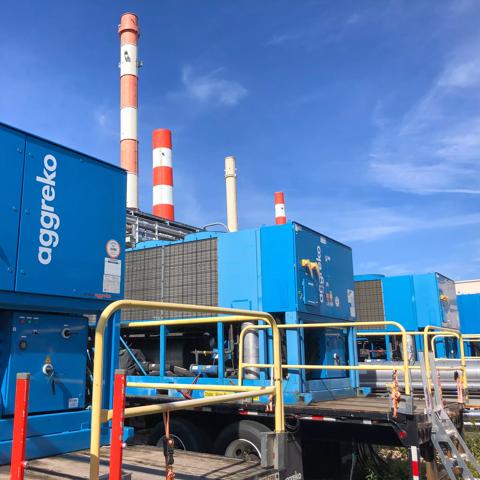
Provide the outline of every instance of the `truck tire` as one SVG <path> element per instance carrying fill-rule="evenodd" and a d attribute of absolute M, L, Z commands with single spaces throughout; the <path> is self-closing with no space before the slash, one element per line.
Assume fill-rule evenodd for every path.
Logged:
<path fill-rule="evenodd" d="M 211 442 L 207 432 L 203 431 L 189 420 L 181 418 L 172 418 L 170 421 L 170 435 L 174 440 L 174 445 L 175 449 L 182 450 L 207 453 L 211 452 Z M 159 422 L 150 435 L 149 443 L 158 447 L 163 448 L 163 439 L 165 434 L 165 430 L 163 422 Z"/>
<path fill-rule="evenodd" d="M 230 424 L 220 432 L 214 444 L 214 453 L 237 459 L 258 461 L 261 457 L 261 439 L 262 433 L 271 431 L 268 427 L 261 423 L 249 420 L 244 420 Z"/>

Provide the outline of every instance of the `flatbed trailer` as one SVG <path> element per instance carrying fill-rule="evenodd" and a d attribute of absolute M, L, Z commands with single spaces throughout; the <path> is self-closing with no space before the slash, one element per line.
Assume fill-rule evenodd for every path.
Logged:
<path fill-rule="evenodd" d="M 309 434 L 328 432 L 328 438 L 334 440 L 372 443 L 372 437 L 377 445 L 412 447 L 423 448 L 431 438 L 431 425 L 425 412 L 425 401 L 419 397 L 414 399 L 412 413 L 402 412 L 402 400 L 397 417 L 393 416 L 389 397 L 366 396 L 339 399 L 307 404 L 286 404 L 284 407 L 287 424 L 294 430 L 294 425 L 308 429 Z M 200 425 L 206 422 L 211 429 L 213 417 L 221 424 L 225 426 L 225 420 L 239 420 L 247 418 L 255 420 L 268 426 L 273 424 L 273 413 L 269 412 L 267 404 L 247 402 L 212 405 L 173 413 L 175 418 L 184 417 L 190 419 L 195 418 L 195 424 Z M 445 407 L 452 421 L 460 432 L 463 427 L 463 404 L 448 400 Z M 155 396 L 129 396 L 127 400 L 128 406 L 143 405 L 150 403 L 165 403 L 173 400 L 164 394 Z M 150 418 L 151 425 L 156 424 L 160 419 Z"/>
<path fill-rule="evenodd" d="M 247 462 L 215 455 L 189 452 L 178 452 L 175 456 L 175 480 L 213 479 L 238 480 L 275 480 L 279 477 L 273 469 L 268 470 L 261 468 L 258 462 Z M 87 480 L 89 476 L 89 454 L 86 450 L 56 456 L 33 460 L 29 462 L 25 473 L 25 480 Z M 163 454 L 156 448 L 144 445 L 125 447 L 123 454 L 123 462 L 124 480 L 157 480 L 166 476 Z M 109 447 L 103 447 L 101 451 L 100 478 L 108 478 L 108 472 L 110 451 Z M 0 479 L 10 479 L 9 466 L 2 466 L 0 470 Z"/>

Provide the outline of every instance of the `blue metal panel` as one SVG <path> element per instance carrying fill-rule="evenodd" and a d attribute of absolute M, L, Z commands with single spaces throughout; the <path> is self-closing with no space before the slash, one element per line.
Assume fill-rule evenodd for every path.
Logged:
<path fill-rule="evenodd" d="M 352 257 L 350 248 L 307 228 L 295 223 L 289 223 L 283 226 L 261 227 L 263 303 L 264 310 L 276 312 L 296 310 L 302 312 L 347 320 L 353 318 L 354 310 Z M 320 274 L 301 265 L 303 260 L 318 263 L 320 270 Z"/>
<path fill-rule="evenodd" d="M 29 313 L 12 313 L 11 318 L 10 352 L 7 371 L 3 378 L 2 391 L 3 414 L 10 415 L 14 413 L 14 406 L 16 373 L 27 372 L 31 374 L 30 387 L 29 413 L 47 412 L 83 408 L 85 401 L 85 381 L 88 320 L 84 317 L 65 316 Z M 41 370 L 48 364 L 52 370 L 51 375 Z M 9 322 L 3 322 L 5 326 Z"/>
<path fill-rule="evenodd" d="M 480 333 L 480 294 L 463 294 L 457 296 L 458 307 L 460 318 L 460 326 L 462 334 L 476 334 Z"/>
<path fill-rule="evenodd" d="M 313 305 L 298 296 L 297 300 L 298 310 L 323 316 L 347 320 L 353 319 L 354 311 L 354 302 L 353 293 L 354 289 L 352 256 L 350 248 L 318 233 L 299 225 L 295 223 L 295 243 L 297 274 L 297 291 L 301 283 L 313 281 L 318 287 L 318 305 Z M 318 262 L 321 274 L 319 279 L 315 273 L 311 274 L 307 268 L 301 266 L 303 259 Z"/>
<path fill-rule="evenodd" d="M 415 294 L 412 276 L 408 276 L 387 277 L 382 280 L 385 316 L 386 320 L 397 322 L 404 326 L 406 330 L 414 331 L 418 330 L 417 315 L 415 305 Z M 397 331 L 397 329 L 392 327 L 391 331 Z"/>
<path fill-rule="evenodd" d="M 2 166 L 2 175 L 4 179 L 2 183 L 2 194 L 0 197 L 0 216 L 2 224 L 2 234 L 0 240 L 0 290 L 13 290 L 14 284 L 19 226 L 19 214 L 21 207 L 21 192 L 24 161 L 25 135 L 0 125 L 0 146 Z"/>
<path fill-rule="evenodd" d="M 125 230 L 125 172 L 119 168 L 0 124 L 0 142 L 6 178 L 0 208 L 3 229 L 0 244 L 0 381 L 1 387 L 0 414 L 7 417 L 0 420 L 0 463 L 8 463 L 11 449 L 11 415 L 13 408 L 15 374 L 19 371 L 31 372 L 30 413 L 35 413 L 29 418 L 27 448 L 27 457 L 43 456 L 89 447 L 90 411 L 84 410 L 85 396 L 87 320 L 82 314 L 98 314 L 110 301 L 121 297 L 121 283 L 118 271 L 122 261 Z M 118 362 L 118 322 L 108 327 L 106 334 L 105 375 L 108 380 Z M 47 362 L 54 366 L 53 382 L 42 373 L 41 369 Z M 112 404 L 107 380 L 103 391 L 106 407 Z M 69 339 L 63 338 L 61 332 L 68 325 L 72 334 Z M 108 441 L 109 426 L 103 426 L 103 441 Z"/>
<path fill-rule="evenodd" d="M 258 230 L 244 230 L 226 235 L 218 236 L 218 257 L 219 305 L 225 307 L 258 310 L 262 310 L 262 295 L 260 285 L 260 268 L 258 238 Z"/>
<path fill-rule="evenodd" d="M 34 415 L 28 418 L 27 445 L 26 457 L 29 459 L 54 455 L 86 449 L 90 446 L 90 422 L 91 412 L 83 410 L 75 412 L 65 412 L 41 415 Z M 13 424 L 13 418 L 0 420 L 0 465 L 10 463 L 11 443 Z M 103 424 L 101 434 L 101 444 L 108 444 L 110 439 L 110 429 Z M 132 427 L 126 427 L 124 434 L 124 441 L 133 436 Z"/>
<path fill-rule="evenodd" d="M 417 311 L 417 320 L 419 328 L 423 328 L 428 325 L 442 326 L 443 318 L 440 302 L 440 295 L 435 274 L 424 274 L 422 275 L 414 275 L 413 277 L 415 296 L 415 303 Z"/>
<path fill-rule="evenodd" d="M 295 261 L 293 225 L 290 222 L 285 225 L 279 225 L 271 227 L 261 227 L 260 233 L 263 295 L 263 310 L 271 312 L 284 312 L 297 310 L 296 306 L 297 290 L 295 278 L 296 261 Z"/>
<path fill-rule="evenodd" d="M 117 276 L 118 264 L 110 260 L 106 250 L 108 242 L 113 240 L 122 246 L 125 233 L 125 221 L 120 221 L 119 213 L 123 211 L 125 199 L 125 173 L 117 168 L 64 148 L 33 137 L 27 137 L 16 285 L 16 291 L 75 297 L 120 299 L 120 285 Z M 123 252 L 118 252 L 120 263 L 123 258 Z"/>
<path fill-rule="evenodd" d="M 418 323 L 419 328 L 423 328 L 428 325 L 440 326 L 457 329 L 459 328 L 458 315 L 458 309 L 456 300 L 455 285 L 453 281 L 444 276 L 437 273 L 427 273 L 429 274 L 415 275 L 413 277 Z"/>

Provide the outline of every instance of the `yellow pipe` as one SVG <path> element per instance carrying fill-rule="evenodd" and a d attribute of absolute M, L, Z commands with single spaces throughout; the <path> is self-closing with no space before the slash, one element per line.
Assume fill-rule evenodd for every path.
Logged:
<path fill-rule="evenodd" d="M 166 390 L 170 389 L 177 390 L 189 390 L 212 391 L 224 391 L 241 392 L 253 390 L 257 390 L 262 387 L 254 386 L 242 386 L 242 387 L 231 385 L 213 385 L 191 384 L 158 383 L 148 382 L 127 382 L 127 387 L 136 388 L 148 388 L 160 390 Z"/>
<path fill-rule="evenodd" d="M 171 319 L 136 321 L 122 323 L 121 328 L 139 328 L 155 326 L 170 325 L 192 325 L 192 318 L 185 318 L 183 319 Z M 226 322 L 250 321 L 253 319 L 249 316 L 241 315 L 232 315 L 230 316 L 221 316 L 203 317 L 195 318 L 195 324 L 203 323 L 205 324 L 219 322 Z"/>
<path fill-rule="evenodd" d="M 379 370 L 383 370 L 387 371 L 398 370 L 398 366 L 394 365 L 356 365 L 352 366 L 348 365 L 314 365 L 292 364 L 283 364 L 282 367 L 284 369 L 294 369 L 317 370 L 366 370 L 364 371 L 370 370 L 374 371 Z M 245 363 L 243 366 L 245 367 L 268 368 L 273 366 L 273 364 L 265 364 Z M 412 368 L 411 366 L 408 368 Z"/>
<path fill-rule="evenodd" d="M 108 305 L 101 314 L 98 321 L 95 334 L 95 348 L 93 382 L 91 428 L 90 459 L 90 480 L 97 480 L 99 472 L 100 439 L 102 416 L 102 394 L 103 372 L 104 342 L 104 334 L 108 321 L 114 313 L 124 308 L 137 308 L 149 310 L 160 310 L 233 315 L 226 317 L 213 317 L 214 321 L 207 317 L 208 322 L 201 319 L 173 320 L 155 321 L 155 325 L 178 325 L 220 322 L 233 322 L 244 321 L 245 317 L 251 319 L 262 320 L 269 324 L 272 330 L 274 357 L 273 379 L 275 390 L 275 432 L 283 432 L 285 428 L 283 402 L 282 379 L 280 334 L 275 320 L 270 314 L 263 312 L 184 304 L 131 300 L 119 300 Z M 144 327 L 146 322 L 129 322 L 135 327 Z M 216 397 L 201 400 L 213 401 Z M 195 400 L 187 400 L 191 402 Z"/>
<path fill-rule="evenodd" d="M 434 353 L 434 357 L 436 358 L 436 350 L 435 343 L 437 339 L 447 337 L 454 337 L 458 339 L 459 340 L 458 336 L 457 336 L 452 333 L 438 333 L 434 335 L 433 335 L 430 341 L 431 347 L 432 352 Z"/>
<path fill-rule="evenodd" d="M 356 332 L 357 336 L 387 336 L 385 335 L 392 336 L 399 336 L 403 335 L 403 331 L 395 332 L 390 332 L 380 331 L 382 332 L 374 331 L 362 331 L 358 332 L 359 331 Z M 423 332 L 415 331 L 405 331 L 406 336 L 407 335 L 423 335 Z"/>
<path fill-rule="evenodd" d="M 254 387 L 248 391 L 233 394 L 223 395 L 217 397 L 205 399 L 205 398 L 190 400 L 184 400 L 162 404 L 125 408 L 125 417 L 132 417 L 140 415 L 146 415 L 160 413 L 188 408 L 195 408 L 203 406 L 234 401 L 246 398 L 251 398 L 274 393 L 276 387 L 272 386 L 267 387 Z M 113 410 L 106 411 L 105 421 L 111 420 L 113 414 Z"/>
<path fill-rule="evenodd" d="M 361 326 L 393 326 L 398 328 L 399 332 L 393 332 L 402 335 L 402 342 L 403 364 L 402 369 L 404 374 L 405 384 L 405 394 L 410 396 L 411 390 L 410 371 L 408 361 L 408 351 L 406 337 L 406 331 L 404 327 L 397 322 L 384 320 L 386 321 L 366 322 L 343 322 L 321 323 L 289 324 L 283 324 L 277 325 L 279 329 L 327 328 L 340 328 L 344 327 L 349 328 Z M 252 364 L 247 364 L 243 363 L 243 339 L 248 330 L 255 329 L 264 329 L 270 327 L 263 325 L 250 325 L 242 329 L 239 339 L 239 369 L 238 374 L 240 383 L 244 366 L 255 366 Z M 349 370 L 360 370 L 359 366 L 337 366 L 340 368 L 330 368 L 335 366 L 322 366 L 326 369 Z M 266 369 L 271 364 L 260 364 Z M 307 368 L 307 366 L 297 366 L 292 368 Z M 389 335 L 391 332 L 386 332 L 382 335 Z M 288 368 L 288 365 L 282 365 L 282 368 Z M 259 363 L 256 368 L 261 368 Z"/>
<path fill-rule="evenodd" d="M 126 408 L 125 413 L 126 418 L 142 415 L 148 415 L 166 412 L 199 407 L 222 403 L 231 402 L 248 398 L 252 398 L 264 395 L 272 394 L 276 391 L 274 386 L 271 386 L 245 392 L 229 394 L 213 397 L 189 400 L 184 400 L 160 404 Z M 112 411 L 108 411 L 108 418 L 111 419 Z"/>

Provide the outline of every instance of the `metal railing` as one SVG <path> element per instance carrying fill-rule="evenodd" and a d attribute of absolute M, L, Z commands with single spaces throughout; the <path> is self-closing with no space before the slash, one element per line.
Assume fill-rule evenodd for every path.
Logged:
<path fill-rule="evenodd" d="M 468 392 L 468 386 L 466 362 L 463 337 L 461 333 L 457 330 L 445 327 L 427 325 L 423 331 L 405 331 L 405 334 L 409 336 L 419 336 L 423 337 L 423 342 L 424 346 L 429 346 L 429 336 L 431 336 L 431 345 L 432 351 L 435 356 L 435 340 L 441 337 L 455 337 L 458 341 L 460 353 L 460 367 L 443 366 L 439 365 L 435 369 L 448 371 L 461 370 L 462 372 L 462 385 L 466 392 Z M 358 336 L 395 336 L 402 335 L 402 344 L 404 339 L 402 332 L 394 332 L 362 331 L 357 333 Z M 431 369 L 429 356 L 425 355 L 425 365 L 430 389 L 432 388 L 431 381 Z M 417 365 L 409 365 L 409 370 L 419 370 L 421 366 Z M 403 353 L 403 361 L 405 357 Z M 433 357 L 437 360 L 439 358 Z"/>
<path fill-rule="evenodd" d="M 264 312 L 195 305 L 131 300 L 120 300 L 110 304 L 101 314 L 97 324 L 95 335 L 95 350 L 93 380 L 90 456 L 90 480 L 97 480 L 99 474 L 100 454 L 101 424 L 107 422 L 112 418 L 113 410 L 102 409 L 102 396 L 105 330 L 108 322 L 114 313 L 125 308 L 138 308 L 148 310 L 161 310 L 200 313 L 223 314 L 218 316 L 182 319 L 177 319 L 128 322 L 125 326 L 132 328 L 140 328 L 154 326 L 173 326 L 198 324 L 242 322 L 255 320 L 266 322 L 272 331 L 273 351 L 273 373 L 271 386 L 255 387 L 242 386 L 240 377 L 238 386 L 203 385 L 165 384 L 153 384 L 142 382 L 137 383 L 129 382 L 128 387 L 139 387 L 147 385 L 154 388 L 189 390 L 199 389 L 207 391 L 221 390 L 235 392 L 215 397 L 176 401 L 160 404 L 131 407 L 125 409 L 125 417 L 154 414 L 240 400 L 268 394 L 274 396 L 275 432 L 283 432 L 285 428 L 283 401 L 280 333 L 275 319 L 269 314 Z"/>
<path fill-rule="evenodd" d="M 464 344 L 468 342 L 480 342 L 480 334 L 463 334 L 462 336 L 463 342 Z M 467 356 L 464 358 L 469 359 L 476 359 L 480 358 L 478 355 L 476 356 Z"/>
<path fill-rule="evenodd" d="M 403 370 L 405 381 L 405 394 L 410 396 L 411 388 L 410 371 L 408 361 L 408 352 L 406 334 L 407 333 L 402 325 L 393 321 L 379 321 L 375 322 L 343 322 L 321 323 L 285 324 L 277 324 L 278 329 L 283 330 L 321 328 L 351 328 L 361 326 L 395 326 L 399 331 L 394 333 L 402 336 L 403 366 L 400 368 Z M 383 365 L 379 366 L 373 365 L 314 365 L 292 364 L 282 364 L 281 369 L 326 370 L 351 370 L 355 371 L 368 370 L 386 370 L 391 371 L 398 370 L 398 366 Z M 258 363 L 247 363 L 243 362 L 243 341 L 246 334 L 249 330 L 269 329 L 269 325 L 248 325 L 241 330 L 239 342 L 239 362 L 238 373 L 239 383 L 242 379 L 244 368 L 272 368 L 273 364 L 266 363 L 262 364 Z M 383 335 L 389 335 L 390 332 L 384 332 Z"/>

